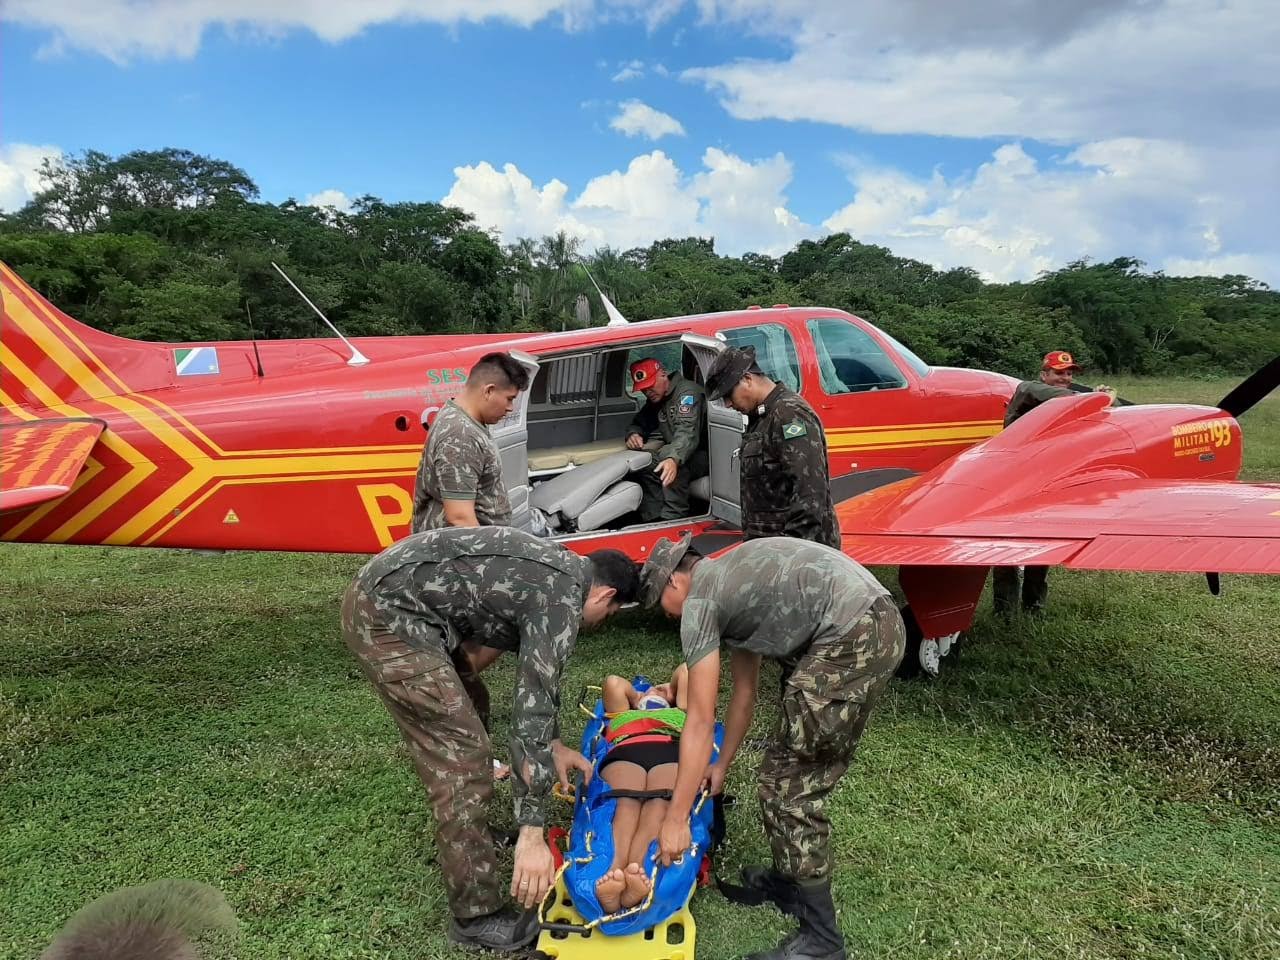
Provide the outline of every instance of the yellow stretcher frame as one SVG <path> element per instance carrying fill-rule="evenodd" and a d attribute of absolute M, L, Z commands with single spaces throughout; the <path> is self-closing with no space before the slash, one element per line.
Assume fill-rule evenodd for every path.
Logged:
<path fill-rule="evenodd" d="M 542 918 L 545 923 L 572 925 L 586 930 L 571 931 L 543 929 L 536 944 L 537 954 L 555 960 L 598 960 L 605 955 L 611 960 L 695 960 L 696 924 L 689 907 L 696 885 L 690 891 L 690 897 L 679 911 L 653 927 L 627 936 L 613 937 L 605 935 L 593 925 L 589 927 L 573 906 L 560 870 L 553 890 L 555 899 L 542 909 Z"/>
<path fill-rule="evenodd" d="M 599 920 L 589 923 L 575 910 L 564 880 L 564 874 L 568 864 L 567 859 L 558 870 L 553 887 L 538 909 L 543 926 L 533 956 L 559 960 L 599 960 L 605 950 L 611 960 L 695 960 L 696 923 L 688 905 L 697 889 L 695 883 L 681 909 L 653 927 L 625 936 L 609 936 L 598 931 Z M 656 888 L 656 864 L 650 879 L 650 894 L 643 903 L 603 919 L 619 919 L 634 911 L 647 909 Z M 552 794 L 573 804 L 576 791 L 562 792 L 558 783 L 553 785 Z M 602 690 L 598 687 L 586 686 L 579 700 L 579 707 L 589 718 L 596 716 L 582 701 L 589 690 Z M 710 795 L 709 789 L 702 789 L 692 812 L 696 814 Z M 682 857 L 700 855 L 696 842 Z M 586 843 L 590 852 L 590 835 Z"/>

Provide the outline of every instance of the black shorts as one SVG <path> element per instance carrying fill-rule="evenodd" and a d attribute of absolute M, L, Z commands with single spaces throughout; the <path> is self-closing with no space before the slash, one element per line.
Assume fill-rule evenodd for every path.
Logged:
<path fill-rule="evenodd" d="M 633 744 L 625 742 L 611 749 L 598 767 L 601 772 L 613 761 L 622 761 L 636 764 L 647 772 L 660 765 L 679 763 L 679 745 L 678 740 L 673 738 L 663 741 L 642 742 Z"/>

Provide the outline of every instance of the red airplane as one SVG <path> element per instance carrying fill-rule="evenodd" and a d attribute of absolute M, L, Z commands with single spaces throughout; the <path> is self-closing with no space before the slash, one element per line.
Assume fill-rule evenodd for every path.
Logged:
<path fill-rule="evenodd" d="M 534 375 L 511 415 L 492 429 L 518 525 L 535 512 L 550 534 L 579 552 L 614 546 L 641 560 L 657 539 L 692 532 L 707 550 L 733 543 L 739 522 L 737 458 L 743 417 L 720 402 L 708 404 L 710 476 L 695 484 L 699 514 L 677 522 L 634 523 L 641 488 L 626 477 L 639 463 L 622 439 L 637 403 L 625 374 L 631 360 L 654 355 L 696 381 L 724 345 L 753 345 L 765 372 L 802 392 L 824 421 L 847 551 L 862 562 L 900 564 L 904 590 L 924 637 L 942 637 L 968 627 L 988 566 L 1029 562 L 1100 568 L 1280 573 L 1280 488 L 1230 483 L 1239 470 L 1241 436 L 1229 408 L 1167 406 L 1106 409 L 1098 394 L 1047 403 L 1001 435 L 1003 411 L 1017 381 L 995 373 L 929 366 L 878 328 L 842 311 L 782 305 L 557 333 L 168 344 L 131 341 L 93 330 L 60 312 L 0 263 L 0 540 L 165 547 L 373 553 L 409 532 L 413 483 L 429 416 L 460 389 L 473 362 L 493 348 L 509 349 Z"/>

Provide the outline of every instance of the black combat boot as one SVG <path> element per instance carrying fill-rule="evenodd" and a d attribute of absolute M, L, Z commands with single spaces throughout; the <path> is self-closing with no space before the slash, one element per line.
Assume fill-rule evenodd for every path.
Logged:
<path fill-rule="evenodd" d="M 793 881 L 771 866 L 757 866 L 744 866 L 740 872 L 743 887 L 758 894 L 762 900 L 756 902 L 771 902 L 782 912 L 789 915 L 795 915 L 796 905 L 795 886 Z"/>
<path fill-rule="evenodd" d="M 452 918 L 448 933 L 449 940 L 455 944 L 503 952 L 514 952 L 531 944 L 539 933 L 539 923 L 536 909 L 519 913 L 508 906 L 492 913 L 469 919 Z"/>
<path fill-rule="evenodd" d="M 745 960 L 848 960 L 843 939 L 836 921 L 836 913 L 828 880 L 802 882 L 788 881 L 794 898 L 792 912 L 799 920 L 799 929 L 791 934 L 772 950 L 751 955 Z"/>

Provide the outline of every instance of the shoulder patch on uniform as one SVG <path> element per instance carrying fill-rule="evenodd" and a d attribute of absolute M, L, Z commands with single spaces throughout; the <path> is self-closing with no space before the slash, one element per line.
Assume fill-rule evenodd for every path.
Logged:
<path fill-rule="evenodd" d="M 683 414 L 689 412 L 692 408 L 695 402 L 695 396 L 692 394 L 687 394 L 680 397 L 679 404 L 680 410 Z"/>
<path fill-rule="evenodd" d="M 784 424 L 782 428 L 782 434 L 784 439 L 795 439 L 807 435 L 807 429 L 804 423 L 798 419 Z"/>

